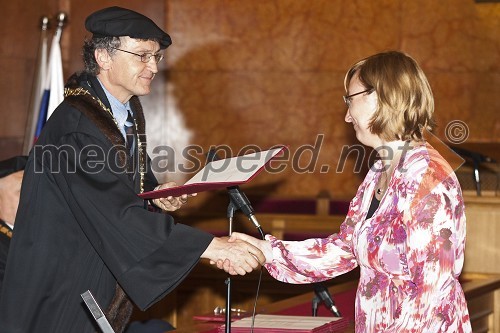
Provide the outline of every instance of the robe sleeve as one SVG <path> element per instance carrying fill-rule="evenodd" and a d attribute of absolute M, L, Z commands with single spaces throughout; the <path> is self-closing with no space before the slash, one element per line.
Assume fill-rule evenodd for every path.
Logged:
<path fill-rule="evenodd" d="M 175 224 L 171 216 L 145 210 L 143 200 L 134 192 L 133 185 L 125 171 L 119 166 L 113 149 L 108 148 L 109 144 L 87 134 L 73 133 L 63 137 L 60 146 L 45 146 L 44 163 L 58 163 L 61 172 L 51 173 L 52 179 L 64 193 L 67 205 L 81 229 L 94 249 L 121 286 L 139 308 L 146 309 L 175 288 L 187 275 L 197 262 L 214 236 L 182 224 Z"/>

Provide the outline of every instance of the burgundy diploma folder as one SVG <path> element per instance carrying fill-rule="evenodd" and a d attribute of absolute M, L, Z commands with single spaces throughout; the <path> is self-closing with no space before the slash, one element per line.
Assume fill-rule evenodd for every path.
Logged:
<path fill-rule="evenodd" d="M 286 148 L 284 145 L 279 147 L 268 150 L 210 162 L 183 185 L 173 187 L 154 191 L 145 192 L 138 195 L 144 199 L 151 199 L 162 198 L 170 196 L 177 197 L 186 194 L 190 194 L 239 185 L 247 182 L 253 178 L 262 171 L 267 164 L 275 157 L 280 156 Z"/>

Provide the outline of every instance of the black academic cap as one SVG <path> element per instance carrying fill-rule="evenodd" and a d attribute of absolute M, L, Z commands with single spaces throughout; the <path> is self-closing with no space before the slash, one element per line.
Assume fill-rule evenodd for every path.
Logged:
<path fill-rule="evenodd" d="M 115 6 L 102 9 L 93 13 L 86 18 L 85 26 L 88 31 L 92 32 L 95 37 L 113 37 L 128 36 L 137 39 L 158 39 L 161 49 L 167 48 L 172 42 L 170 36 L 156 25 L 151 19 L 137 12 L 124 8 Z"/>
<path fill-rule="evenodd" d="M 12 173 L 22 170 L 24 170 L 27 160 L 27 156 L 16 156 L 6 160 L 0 161 L 0 178 L 4 177 Z"/>

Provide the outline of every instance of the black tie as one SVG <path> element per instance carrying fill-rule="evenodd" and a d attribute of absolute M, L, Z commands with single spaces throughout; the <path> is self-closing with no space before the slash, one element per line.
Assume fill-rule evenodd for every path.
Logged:
<path fill-rule="evenodd" d="M 128 116 L 126 121 L 125 122 L 124 126 L 126 137 L 126 146 L 130 156 L 133 156 L 134 150 L 134 145 L 135 139 L 134 132 L 135 134 L 134 120 L 129 111 L 127 111 Z"/>

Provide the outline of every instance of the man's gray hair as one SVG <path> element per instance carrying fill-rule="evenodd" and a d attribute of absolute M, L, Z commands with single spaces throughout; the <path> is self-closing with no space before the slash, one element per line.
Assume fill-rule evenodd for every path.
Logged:
<path fill-rule="evenodd" d="M 83 51 L 83 59 L 85 67 L 85 72 L 89 74 L 96 75 L 100 73 L 100 68 L 95 58 L 95 50 L 100 49 L 106 49 L 111 56 L 117 51 L 115 49 L 121 47 L 121 42 L 119 37 L 94 37 L 85 41 L 82 49 Z"/>

